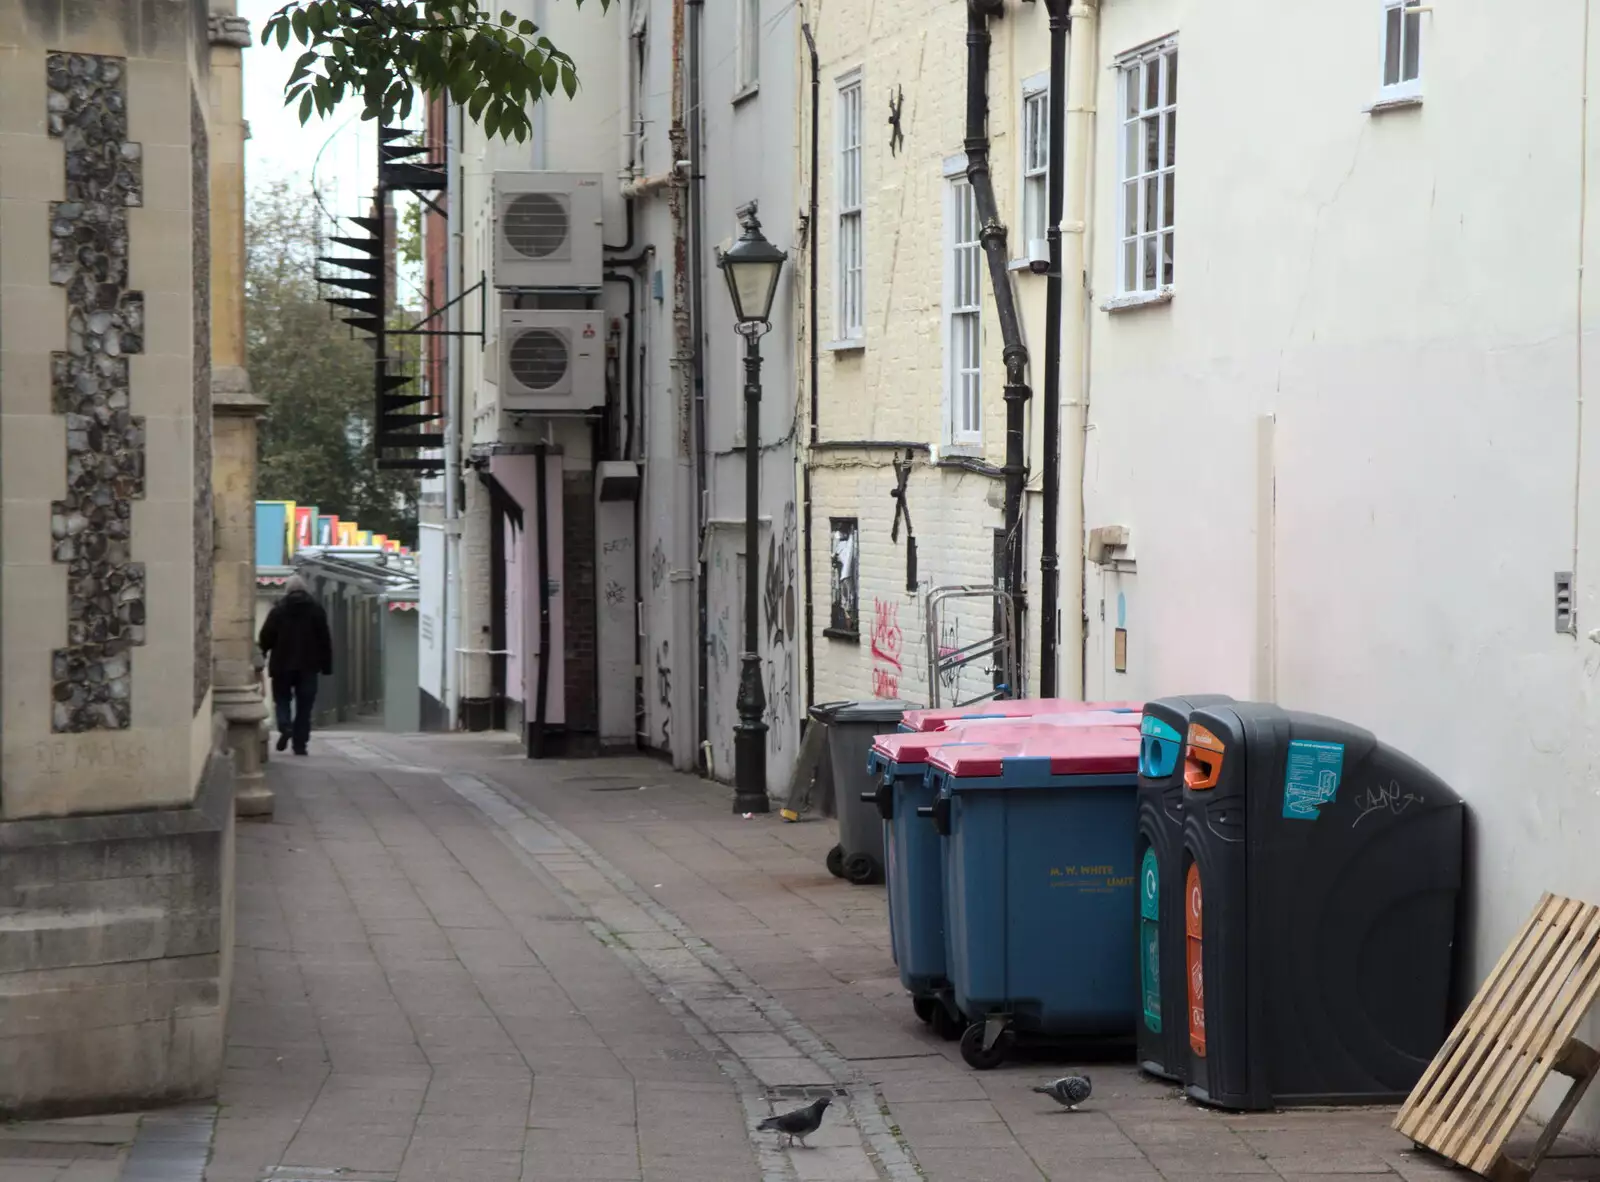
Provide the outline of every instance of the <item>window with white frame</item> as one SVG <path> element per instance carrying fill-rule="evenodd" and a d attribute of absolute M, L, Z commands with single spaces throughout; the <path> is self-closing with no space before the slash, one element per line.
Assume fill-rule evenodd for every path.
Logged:
<path fill-rule="evenodd" d="M 1421 11 L 1415 0 L 1384 0 L 1384 61 L 1380 100 L 1397 100 L 1421 97 L 1420 63 Z"/>
<path fill-rule="evenodd" d="M 1178 92 L 1178 52 L 1175 38 L 1127 57 L 1119 63 L 1122 81 L 1122 192 L 1119 204 L 1120 251 L 1119 268 L 1119 293 L 1123 296 L 1155 296 L 1172 286 L 1174 279 L 1176 109 Z"/>
<path fill-rule="evenodd" d="M 761 0 L 737 0 L 737 39 L 738 93 L 744 93 L 756 87 L 759 81 L 761 18 Z"/>
<path fill-rule="evenodd" d="M 946 244 L 945 348 L 951 444 L 978 444 L 981 440 L 981 309 L 984 259 L 979 235 L 980 227 L 974 191 L 964 174 L 948 178 L 946 202 Z"/>
<path fill-rule="evenodd" d="M 863 336 L 864 314 L 864 258 L 862 158 L 862 81 L 859 72 L 840 80 L 837 93 L 838 147 L 837 208 L 838 212 L 837 336 L 843 340 L 857 340 Z"/>
<path fill-rule="evenodd" d="M 1024 84 L 1022 111 L 1022 196 L 1023 258 L 1038 259 L 1046 257 L 1048 220 L 1049 122 L 1049 92 L 1047 81 Z"/>

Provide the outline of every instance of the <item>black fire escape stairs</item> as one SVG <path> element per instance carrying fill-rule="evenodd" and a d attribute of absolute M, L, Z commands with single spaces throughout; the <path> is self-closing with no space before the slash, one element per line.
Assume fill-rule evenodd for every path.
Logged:
<path fill-rule="evenodd" d="M 429 308 L 425 318 L 408 328 L 390 327 L 387 318 L 394 294 L 389 291 L 389 250 L 385 214 L 391 192 L 411 192 L 436 212 L 443 212 L 427 194 L 448 190 L 448 174 L 445 162 L 412 159 L 425 151 L 422 146 L 403 142 L 412 134 L 402 129 L 379 128 L 379 174 L 375 202 L 377 216 L 346 218 L 361 232 L 361 236 L 332 236 L 329 241 L 354 253 L 347 256 L 319 256 L 318 261 L 345 273 L 316 276 L 320 284 L 335 291 L 324 299 L 344 314 L 339 317 L 353 328 L 367 333 L 374 350 L 374 452 L 378 468 L 436 472 L 444 468 L 443 459 L 419 455 L 424 450 L 438 451 L 446 443 L 443 429 L 427 429 L 445 416 L 428 406 L 428 393 L 415 384 L 417 375 L 404 369 L 404 360 L 387 354 L 390 336 L 475 336 L 483 340 L 484 279 L 441 307 Z M 476 292 L 480 298 L 479 329 L 455 331 L 426 327 L 455 304 Z M 443 406 L 445 391 L 434 391 L 433 406 Z"/>

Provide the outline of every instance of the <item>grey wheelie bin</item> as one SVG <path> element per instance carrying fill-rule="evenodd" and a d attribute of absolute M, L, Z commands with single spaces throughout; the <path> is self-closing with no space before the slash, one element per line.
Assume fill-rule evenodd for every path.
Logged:
<path fill-rule="evenodd" d="M 828 728 L 826 759 L 833 778 L 839 827 L 839 843 L 828 853 L 827 864 L 831 873 L 858 884 L 883 882 L 884 873 L 883 821 L 874 802 L 876 784 L 867 764 L 875 736 L 896 731 L 905 711 L 918 708 L 912 703 L 891 699 L 822 703 L 812 708 L 810 717 Z"/>

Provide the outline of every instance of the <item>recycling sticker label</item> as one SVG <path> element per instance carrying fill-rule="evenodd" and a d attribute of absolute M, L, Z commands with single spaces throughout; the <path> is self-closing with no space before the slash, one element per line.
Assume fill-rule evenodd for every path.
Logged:
<path fill-rule="evenodd" d="M 1288 745 L 1282 814 L 1283 819 L 1316 821 L 1320 814 L 1320 806 L 1334 801 L 1341 780 L 1345 749 L 1345 744 L 1294 739 Z"/>

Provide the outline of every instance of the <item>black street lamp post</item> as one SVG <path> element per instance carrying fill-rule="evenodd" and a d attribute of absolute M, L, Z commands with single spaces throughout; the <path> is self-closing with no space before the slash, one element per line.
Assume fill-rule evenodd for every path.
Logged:
<path fill-rule="evenodd" d="M 741 213 L 741 239 L 717 259 L 728 284 L 739 333 L 745 338 L 745 444 L 746 460 L 744 641 L 737 704 L 739 719 L 735 729 L 735 813 L 767 813 L 770 807 L 766 787 L 766 703 L 759 656 L 759 452 L 761 384 L 759 339 L 770 329 L 770 315 L 786 254 L 763 238 L 753 205 Z"/>

